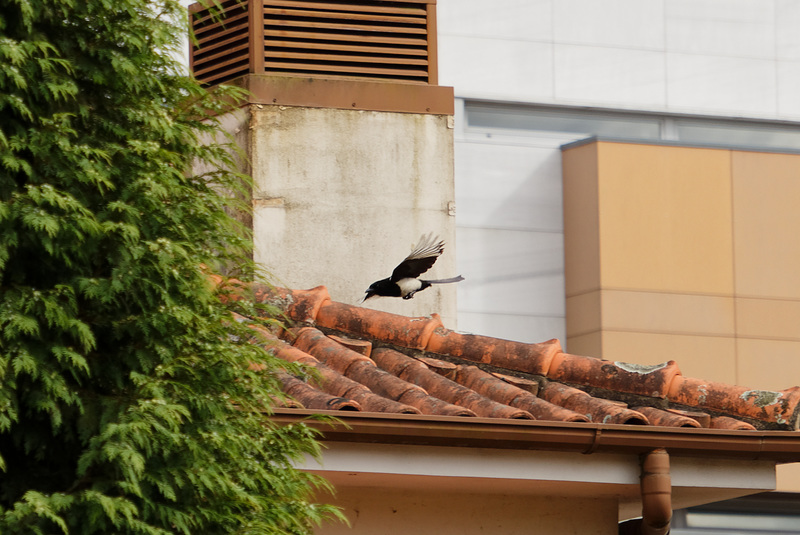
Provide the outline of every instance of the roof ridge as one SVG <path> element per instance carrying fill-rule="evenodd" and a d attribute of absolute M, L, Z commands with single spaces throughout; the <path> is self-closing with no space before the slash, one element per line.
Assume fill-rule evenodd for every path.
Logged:
<path fill-rule="evenodd" d="M 593 391 L 609 392 L 623 398 L 629 395 L 652 399 L 655 410 L 611 409 L 614 402 L 596 397 L 576 388 L 571 403 L 581 402 L 581 409 L 572 412 L 589 416 L 592 421 L 637 421 L 643 424 L 670 421 L 693 425 L 658 407 L 664 403 L 711 413 L 710 425 L 744 428 L 725 419 L 732 417 L 738 422 L 744 420 L 762 427 L 797 430 L 800 425 L 800 387 L 793 387 L 780 391 L 766 391 L 683 376 L 676 362 L 671 360 L 657 365 L 641 365 L 565 353 L 556 339 L 538 343 L 525 343 L 479 335 L 456 332 L 445 328 L 437 313 L 427 317 L 408 317 L 333 301 L 324 286 L 303 290 L 295 290 L 254 283 L 246 285 L 237 281 L 219 280 L 217 284 L 231 284 L 239 291 L 249 291 L 258 301 L 276 306 L 290 319 L 302 325 L 310 325 L 389 346 L 439 355 L 511 372 L 517 372 L 547 379 L 538 397 L 547 401 L 551 391 L 564 391 L 574 384 Z"/>

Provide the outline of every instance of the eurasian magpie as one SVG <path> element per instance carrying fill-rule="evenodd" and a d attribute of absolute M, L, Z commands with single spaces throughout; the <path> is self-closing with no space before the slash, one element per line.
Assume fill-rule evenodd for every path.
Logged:
<path fill-rule="evenodd" d="M 392 271 L 391 277 L 377 281 L 371 284 L 365 292 L 365 296 L 362 301 L 375 296 L 400 297 L 407 299 L 413 298 L 414 294 L 427 288 L 434 284 L 452 283 L 464 280 L 461 275 L 447 279 L 429 280 L 422 280 L 417 277 L 429 270 L 444 250 L 444 242 L 431 234 L 421 236 L 418 246 Z"/>

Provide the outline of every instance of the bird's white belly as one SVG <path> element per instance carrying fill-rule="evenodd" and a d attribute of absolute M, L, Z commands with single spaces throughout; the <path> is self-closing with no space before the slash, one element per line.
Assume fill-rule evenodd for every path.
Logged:
<path fill-rule="evenodd" d="M 417 291 L 422 287 L 422 283 L 418 279 L 412 278 L 406 278 L 398 280 L 396 284 L 400 287 L 401 291 L 401 296 L 405 296 L 411 292 Z"/>

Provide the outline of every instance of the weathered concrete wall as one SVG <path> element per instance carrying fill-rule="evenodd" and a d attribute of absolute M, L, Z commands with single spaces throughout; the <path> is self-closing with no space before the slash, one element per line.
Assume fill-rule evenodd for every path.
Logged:
<path fill-rule="evenodd" d="M 308 288 L 325 284 L 334 300 L 357 304 L 371 282 L 389 276 L 393 268 L 407 255 L 422 233 L 433 232 L 446 241 L 445 252 L 426 276 L 439 279 L 456 275 L 455 235 L 452 116 L 254 105 L 250 110 L 248 150 L 254 182 L 253 205 L 255 258 L 271 275 L 274 283 L 294 288 Z M 454 329 L 456 313 L 456 286 L 442 285 L 425 290 L 409 301 L 393 298 L 373 298 L 364 305 L 404 315 L 441 314 L 446 326 Z"/>
<path fill-rule="evenodd" d="M 209 143 L 231 145 L 239 148 L 231 154 L 235 169 L 241 173 L 249 175 L 250 169 L 247 154 L 247 147 L 249 143 L 249 112 L 245 109 L 239 109 L 233 112 L 218 117 L 221 133 L 211 136 L 206 135 L 201 137 L 202 142 Z M 226 211 L 241 224 L 243 233 L 252 228 L 252 215 L 247 209 L 241 209 L 242 205 L 246 207 L 250 203 L 251 193 L 250 189 L 244 185 L 237 191 L 224 190 L 217 186 L 219 192 L 226 196 L 236 198 L 236 204 L 232 203 Z M 207 174 L 212 177 L 218 170 L 218 165 L 195 161 L 192 166 L 192 173 L 199 175 Z M 213 266 L 213 269 L 219 271 L 222 275 L 239 276 L 241 266 L 235 265 L 228 266 Z"/>

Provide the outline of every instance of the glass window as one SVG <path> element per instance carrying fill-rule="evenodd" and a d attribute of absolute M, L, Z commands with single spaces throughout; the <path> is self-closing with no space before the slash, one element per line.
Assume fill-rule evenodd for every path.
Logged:
<path fill-rule="evenodd" d="M 686 527 L 690 528 L 721 529 L 730 531 L 749 532 L 755 531 L 766 532 L 800 533 L 800 516 L 796 515 L 754 514 L 736 514 L 716 512 L 694 512 L 690 510 L 686 516 Z"/>
<path fill-rule="evenodd" d="M 677 135 L 680 141 L 688 143 L 703 143 L 727 146 L 735 146 L 759 148 L 779 148 L 800 150 L 800 127 L 786 127 L 781 125 L 765 126 L 756 126 L 746 123 L 721 123 L 710 121 L 703 122 L 695 120 L 676 120 Z"/>
<path fill-rule="evenodd" d="M 531 132 L 552 132 L 630 141 L 647 141 L 666 140 L 693 145 L 705 145 L 749 149 L 785 150 L 800 151 L 800 123 L 777 122 L 731 119 L 703 118 L 623 111 L 546 107 L 527 105 L 501 104 L 467 101 L 465 106 L 467 129 L 471 131 L 506 131 L 510 133 Z"/>
<path fill-rule="evenodd" d="M 687 509 L 674 511 L 671 534 L 676 535 L 788 535 L 800 534 L 800 495 L 794 493 L 767 492 L 759 494 L 692 507 Z"/>
<path fill-rule="evenodd" d="M 469 127 L 509 129 L 575 133 L 627 139 L 660 139 L 661 119 L 642 116 L 575 111 L 567 110 L 550 110 L 522 107 L 507 107 L 483 105 L 467 105 L 467 122 Z"/>

